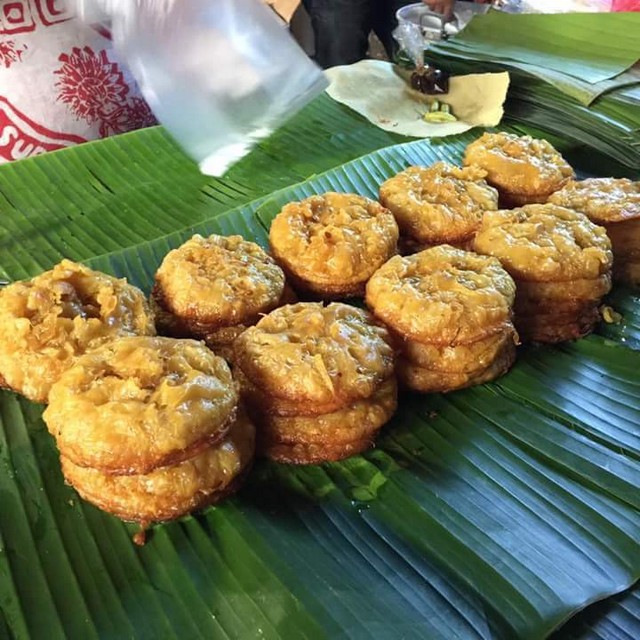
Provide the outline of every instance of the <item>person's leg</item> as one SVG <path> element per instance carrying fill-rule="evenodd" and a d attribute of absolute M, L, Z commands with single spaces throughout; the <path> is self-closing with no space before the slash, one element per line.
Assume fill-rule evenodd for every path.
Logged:
<path fill-rule="evenodd" d="M 368 45 L 368 36 L 371 29 L 371 14 L 372 4 L 376 4 L 382 0 L 303 0 L 304 5 L 311 18 L 315 39 L 315 59 L 323 68 L 355 62 L 365 57 Z"/>

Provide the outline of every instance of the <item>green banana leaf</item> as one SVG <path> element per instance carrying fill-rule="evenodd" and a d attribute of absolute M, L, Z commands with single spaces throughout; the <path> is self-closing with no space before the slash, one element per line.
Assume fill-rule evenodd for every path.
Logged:
<path fill-rule="evenodd" d="M 173 523 L 155 526 L 144 548 L 131 544 L 134 527 L 96 510 L 62 482 L 55 445 L 41 422 L 42 408 L 7 392 L 0 393 L 0 638 L 505 638 L 544 638 L 574 616 L 556 637 L 605 637 L 610 628 L 634 637 L 639 598 L 635 590 L 601 604 L 597 602 L 630 588 L 640 577 L 640 437 L 640 351 L 640 302 L 635 292 L 618 288 L 609 302 L 624 315 L 621 325 L 602 325 L 595 336 L 558 347 L 522 348 L 513 371 L 494 383 L 446 395 L 403 395 L 398 415 L 384 430 L 376 449 L 343 462 L 300 468 L 260 461 L 242 492 L 220 505 Z M 380 181 L 408 164 L 457 159 L 473 135 L 392 146 L 352 159 L 395 140 L 323 98 L 219 181 L 200 177 L 160 130 L 151 130 L 63 151 L 0 168 L 0 265 L 9 279 L 31 275 L 67 255 L 128 279 L 149 291 L 155 269 L 166 252 L 194 232 L 240 233 L 265 245 L 269 221 L 285 201 L 334 188 L 374 195 Z M 586 151 L 584 170 L 595 173 L 594 155 Z"/>
<path fill-rule="evenodd" d="M 502 59 L 498 56 L 485 54 L 474 50 L 455 40 L 449 40 L 442 43 L 437 43 L 429 49 L 429 54 L 436 56 L 441 55 L 445 57 L 467 62 L 473 61 L 476 65 L 476 71 L 484 65 L 499 63 L 501 68 L 512 72 L 534 77 L 552 86 L 561 92 L 573 98 L 585 106 L 589 106 L 600 96 L 613 90 L 628 88 L 632 90 L 640 85 L 640 70 L 637 64 L 627 70 L 612 78 L 593 83 L 575 77 L 569 76 L 561 71 L 544 66 L 544 59 L 535 64 Z"/>
<path fill-rule="evenodd" d="M 444 52 L 451 48 L 468 53 L 471 58 L 479 59 L 500 60 L 518 68 L 521 63 L 525 70 L 530 65 L 550 70 L 552 79 L 558 81 L 558 73 L 564 75 L 568 84 L 577 80 L 576 87 L 585 83 L 594 84 L 614 79 L 635 64 L 640 56 L 640 16 L 633 13 L 569 13 L 560 15 L 546 14 L 510 14 L 499 11 L 491 10 L 484 15 L 476 15 L 464 30 L 447 42 L 434 45 L 435 51 Z M 626 84 L 626 78 L 620 82 Z"/>

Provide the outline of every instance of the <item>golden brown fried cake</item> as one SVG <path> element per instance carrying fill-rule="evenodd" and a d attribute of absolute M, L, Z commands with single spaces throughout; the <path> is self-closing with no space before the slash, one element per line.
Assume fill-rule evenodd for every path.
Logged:
<path fill-rule="evenodd" d="M 359 195 L 328 192 L 323 195 L 310 197 L 300 202 L 294 202 L 285 206 L 272 222 L 269 236 L 272 253 L 294 285 L 300 290 L 328 299 L 361 295 L 366 282 L 374 271 L 397 251 L 398 227 L 392 214 L 378 203 Z"/>
<path fill-rule="evenodd" d="M 501 197 L 501 206 L 505 207 L 518 206 L 529 203 L 546 202 L 550 195 L 564 186 L 567 182 L 575 177 L 574 171 L 557 150 L 545 139 L 534 139 L 529 136 L 518 136 L 508 133 L 486 133 L 467 147 L 464 157 L 464 165 L 477 165 L 487 172 L 487 182 L 497 188 Z"/>
<path fill-rule="evenodd" d="M 634 182 L 628 179 L 594 178 L 581 181 L 572 181 L 561 190 L 552 195 L 549 202 L 584 213 L 593 222 L 604 227 L 611 240 L 614 257 L 614 276 L 617 280 L 634 284 L 638 283 L 637 276 L 633 278 L 633 273 L 640 271 L 640 182 Z"/>
<path fill-rule="evenodd" d="M 279 308 L 272 312 L 246 331 L 236 340 L 234 362 L 246 378 L 265 395 L 297 407 L 300 412 L 311 411 L 313 415 L 335 411 L 354 401 L 370 397 L 393 373 L 394 355 L 387 330 L 376 325 L 368 312 L 342 303 L 334 303 L 324 306 L 320 303 L 299 303 Z"/>
<path fill-rule="evenodd" d="M 597 305 L 590 305 L 571 313 L 557 312 L 541 312 L 516 315 L 516 320 L 519 332 L 524 340 L 548 343 L 555 343 L 563 341 L 577 339 L 586 335 L 592 331 L 594 326 L 600 320 L 600 313 Z"/>
<path fill-rule="evenodd" d="M 498 260 L 442 245 L 407 257 L 394 257 L 376 272 L 367 285 L 366 300 L 374 315 L 404 338 L 445 346 L 461 345 L 489 337 L 511 327 L 512 306 L 515 294 L 515 284 Z"/>
<path fill-rule="evenodd" d="M 613 271 L 615 279 L 619 282 L 623 282 L 635 287 L 640 287 L 640 259 L 621 263 L 615 263 Z"/>
<path fill-rule="evenodd" d="M 417 242 L 407 237 L 400 237 L 398 244 L 398 253 L 402 256 L 407 256 L 438 246 L 443 243 L 429 244 Z M 475 236 L 475 233 L 464 241 L 447 243 L 448 245 L 458 249 L 469 251 L 473 251 L 473 240 Z"/>
<path fill-rule="evenodd" d="M 554 204 L 581 212 L 596 224 L 603 225 L 640 219 L 640 182 L 634 182 L 628 179 L 602 178 L 592 178 L 580 181 L 572 181 L 550 197 L 549 202 Z"/>
<path fill-rule="evenodd" d="M 262 454 L 272 460 L 286 464 L 320 464 L 324 462 L 331 462 L 348 458 L 371 448 L 374 444 L 370 438 L 366 438 L 357 442 L 336 445 L 330 444 L 321 444 L 300 442 L 293 444 L 285 442 L 272 442 L 262 447 Z"/>
<path fill-rule="evenodd" d="M 594 224 L 583 214 L 552 204 L 535 204 L 512 210 L 504 210 L 486 215 L 474 243 L 477 252 L 497 256 L 516 281 L 518 291 L 515 304 L 515 325 L 522 339 L 543 342 L 555 342 L 577 338 L 589 332 L 597 321 L 600 298 L 610 290 L 612 258 L 611 245 L 604 228 Z"/>
<path fill-rule="evenodd" d="M 487 213 L 473 244 L 478 253 L 497 257 L 516 280 L 550 282 L 597 279 L 610 272 L 612 261 L 611 244 L 604 228 L 594 224 L 583 214 L 552 204 L 532 204 L 520 208 Z"/>
<path fill-rule="evenodd" d="M 344 444 L 334 445 L 311 443 L 290 443 L 272 442 L 263 446 L 262 451 L 263 455 L 277 462 L 297 465 L 316 464 L 332 461 L 339 461 L 372 448 L 373 442 L 369 437 L 365 439 Z"/>
<path fill-rule="evenodd" d="M 399 380 L 410 388 L 424 393 L 447 392 L 485 383 L 495 379 L 507 372 L 514 363 L 516 356 L 516 349 L 513 339 L 504 341 L 494 360 L 488 364 L 484 363 L 474 370 L 467 372 L 450 373 L 421 367 L 404 358 L 399 359 L 397 369 Z"/>
<path fill-rule="evenodd" d="M 384 383 L 370 399 L 356 401 L 344 409 L 331 413 L 309 417 L 303 416 L 285 417 L 263 414 L 259 417 L 259 451 L 265 456 L 280 462 L 300 464 L 311 464 L 326 461 L 340 460 L 372 447 L 375 437 L 383 425 L 391 418 L 397 407 L 397 385 L 394 377 Z"/>
<path fill-rule="evenodd" d="M 73 486 L 84 499 L 124 520 L 146 523 L 175 519 L 187 513 L 218 501 L 236 489 L 241 478 L 253 459 L 255 444 L 255 429 L 244 413 L 240 413 L 226 437 L 218 444 L 207 448 L 195 456 L 176 465 L 158 468 L 145 475 L 109 475 L 92 468 L 78 466 L 62 454 L 61 459 L 63 473 L 67 482 Z"/>
<path fill-rule="evenodd" d="M 51 385 L 86 351 L 109 339 L 125 336 L 155 334 L 154 318 L 142 292 L 122 279 L 118 279 L 68 260 L 64 260 L 52 269 L 30 280 L 13 283 L 0 290 L 0 379 L 4 378 L 6 386 L 37 402 L 46 403 Z"/>
<path fill-rule="evenodd" d="M 165 313 L 158 313 L 158 324 L 161 331 L 177 337 L 193 336 L 204 339 L 218 330 L 236 326 L 254 324 L 262 313 L 267 313 L 278 306 L 285 293 L 285 277 L 283 271 L 261 247 L 238 236 L 228 237 L 213 235 L 206 238 L 195 234 L 191 239 L 166 255 L 156 274 L 152 295 L 156 303 Z"/>
<path fill-rule="evenodd" d="M 485 182 L 486 171 L 477 167 L 460 168 L 445 162 L 440 162 L 428 168 L 411 167 L 384 182 L 380 188 L 380 202 L 394 214 L 403 236 L 416 243 L 427 245 L 447 244 L 460 245 L 472 238 L 480 223 L 483 213 L 488 210 L 498 210 L 498 192 Z"/>
<path fill-rule="evenodd" d="M 339 446 L 368 439 L 372 442 L 379 429 L 391 418 L 397 407 L 397 385 L 394 377 L 382 384 L 378 390 L 369 398 L 356 401 L 334 412 L 315 416 L 298 416 L 284 417 L 263 412 L 254 417 L 263 442 L 325 444 Z"/>
<path fill-rule="evenodd" d="M 402 351 L 406 360 L 421 368 L 430 369 L 435 373 L 440 372 L 448 374 L 468 374 L 485 369 L 493 363 L 506 348 L 506 343 L 517 344 L 518 337 L 513 327 L 507 327 L 505 330 L 475 342 L 454 346 L 443 346 L 436 344 L 423 343 L 411 340 L 404 341 L 402 345 Z"/>
<path fill-rule="evenodd" d="M 178 463 L 193 456 L 224 437 L 235 417 L 238 393 L 228 365 L 200 342 L 167 338 L 138 337 L 114 340 L 83 356 L 66 372 L 52 388 L 49 399 L 50 403 L 43 416 L 50 433 L 55 437 L 62 455 L 78 466 L 92 467 L 105 473 L 120 474 L 145 474 L 158 467 Z"/>
<path fill-rule="evenodd" d="M 589 279 L 576 279 L 570 281 L 570 286 L 567 285 L 567 281 L 551 282 L 517 280 L 517 294 L 514 308 L 524 310 L 540 310 L 547 307 L 553 307 L 548 311 L 561 312 L 573 311 L 586 305 L 596 303 L 611 290 L 611 274 L 608 272 L 597 278 Z"/>

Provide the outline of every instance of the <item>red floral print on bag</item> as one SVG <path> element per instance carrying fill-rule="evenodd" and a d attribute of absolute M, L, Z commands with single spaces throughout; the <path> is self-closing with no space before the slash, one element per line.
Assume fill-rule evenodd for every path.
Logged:
<path fill-rule="evenodd" d="M 7 68 L 11 67 L 12 64 L 21 60 L 22 54 L 26 51 L 27 47 L 25 46 L 20 47 L 14 40 L 0 40 L 0 64 Z"/>
<path fill-rule="evenodd" d="M 77 119 L 84 119 L 88 124 L 99 123 L 102 137 L 153 124 L 155 119 L 146 103 L 138 97 L 129 98 L 129 88 L 118 65 L 110 60 L 106 50 L 95 52 L 89 46 L 82 48 L 73 48 L 70 54 L 63 53 L 58 57 L 63 66 L 53 72 L 60 78 L 54 85 L 59 89 L 57 100 L 66 103 Z"/>

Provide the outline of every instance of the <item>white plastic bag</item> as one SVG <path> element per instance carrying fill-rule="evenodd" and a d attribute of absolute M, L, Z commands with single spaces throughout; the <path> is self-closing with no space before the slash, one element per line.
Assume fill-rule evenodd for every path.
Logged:
<path fill-rule="evenodd" d="M 222 175 L 228 167 L 248 152 L 256 142 L 270 133 L 325 88 L 327 83 L 320 69 L 308 59 L 270 8 L 258 0 L 77 0 L 81 16 L 91 22 L 106 16 L 110 21 L 115 45 L 129 66 L 154 114 L 198 164 L 203 172 L 212 175 Z"/>

